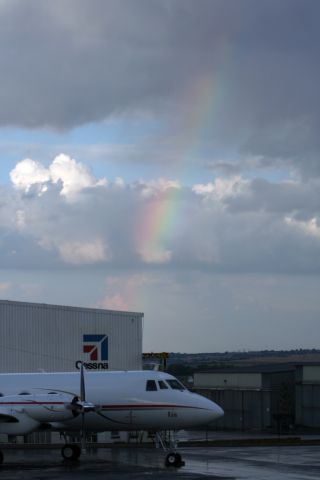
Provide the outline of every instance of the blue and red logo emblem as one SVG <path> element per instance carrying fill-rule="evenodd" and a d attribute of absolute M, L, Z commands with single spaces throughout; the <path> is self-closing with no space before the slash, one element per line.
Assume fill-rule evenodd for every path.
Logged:
<path fill-rule="evenodd" d="M 83 352 L 89 354 L 91 361 L 108 361 L 108 337 L 105 335 L 99 335 L 95 334 L 91 335 L 86 333 L 83 337 Z"/>

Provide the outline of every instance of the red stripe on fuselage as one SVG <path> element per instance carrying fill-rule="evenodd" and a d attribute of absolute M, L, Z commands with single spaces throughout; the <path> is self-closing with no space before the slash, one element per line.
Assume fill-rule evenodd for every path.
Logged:
<path fill-rule="evenodd" d="M 167 404 L 124 404 L 126 405 L 120 404 L 115 404 L 111 405 L 103 405 L 100 407 L 104 410 L 117 410 L 148 409 L 160 409 L 177 408 L 204 409 L 201 407 L 191 406 L 187 405 Z M 42 406 L 57 405 L 66 405 L 66 402 L 42 402 L 31 401 L 27 402 L 0 402 L 0 406 L 17 405 L 33 405 L 37 406 L 38 405 Z"/>

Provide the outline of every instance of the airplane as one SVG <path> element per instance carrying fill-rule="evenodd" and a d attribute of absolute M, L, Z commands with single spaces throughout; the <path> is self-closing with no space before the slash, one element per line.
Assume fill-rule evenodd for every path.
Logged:
<path fill-rule="evenodd" d="M 80 374 L 76 372 L 60 373 L 28 373 L 0 374 L 0 433 L 11 435 L 25 435 L 35 431 L 48 429 L 62 433 L 65 439 L 65 444 L 61 450 L 62 457 L 67 460 L 76 460 L 85 452 L 86 432 L 123 431 L 147 431 L 155 433 L 163 449 L 169 451 L 168 446 L 159 432 L 168 430 L 173 431 L 205 425 L 225 414 L 220 406 L 206 398 L 188 390 L 173 376 L 164 372 L 146 370 L 136 371 L 116 371 L 84 373 L 84 367 L 81 363 Z M 165 465 L 179 467 L 184 463 L 174 444 L 169 446 L 173 449 L 166 454 Z M 80 445 L 68 442 L 67 437 L 76 433 L 80 434 Z M 0 464 L 5 460 L 0 449 Z"/>

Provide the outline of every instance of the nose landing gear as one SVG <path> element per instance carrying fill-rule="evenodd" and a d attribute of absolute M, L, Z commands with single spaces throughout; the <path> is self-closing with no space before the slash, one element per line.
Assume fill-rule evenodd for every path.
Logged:
<path fill-rule="evenodd" d="M 169 453 L 167 453 L 165 460 L 165 466 L 168 467 L 172 467 L 179 468 L 185 465 L 185 463 L 182 459 L 181 455 L 176 451 L 177 449 L 177 443 L 175 439 L 174 434 L 176 432 L 173 432 L 173 439 L 170 439 L 169 443 L 165 438 L 165 436 L 159 432 L 157 432 L 156 435 L 157 439 L 163 450 Z M 168 452 L 169 449 L 170 451 Z"/>
<path fill-rule="evenodd" d="M 171 452 L 167 454 L 165 461 L 165 465 L 168 467 L 173 466 L 171 467 L 179 468 L 185 465 L 185 463 L 182 459 L 181 455 L 179 453 L 173 452 Z"/>

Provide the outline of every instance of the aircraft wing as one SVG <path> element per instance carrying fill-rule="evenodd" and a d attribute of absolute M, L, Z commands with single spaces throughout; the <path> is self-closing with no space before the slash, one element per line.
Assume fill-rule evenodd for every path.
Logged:
<path fill-rule="evenodd" d="M 19 420 L 16 416 L 12 414 L 10 409 L 6 407 L 0 407 L 0 424 L 7 423 L 18 423 L 19 421 Z"/>

